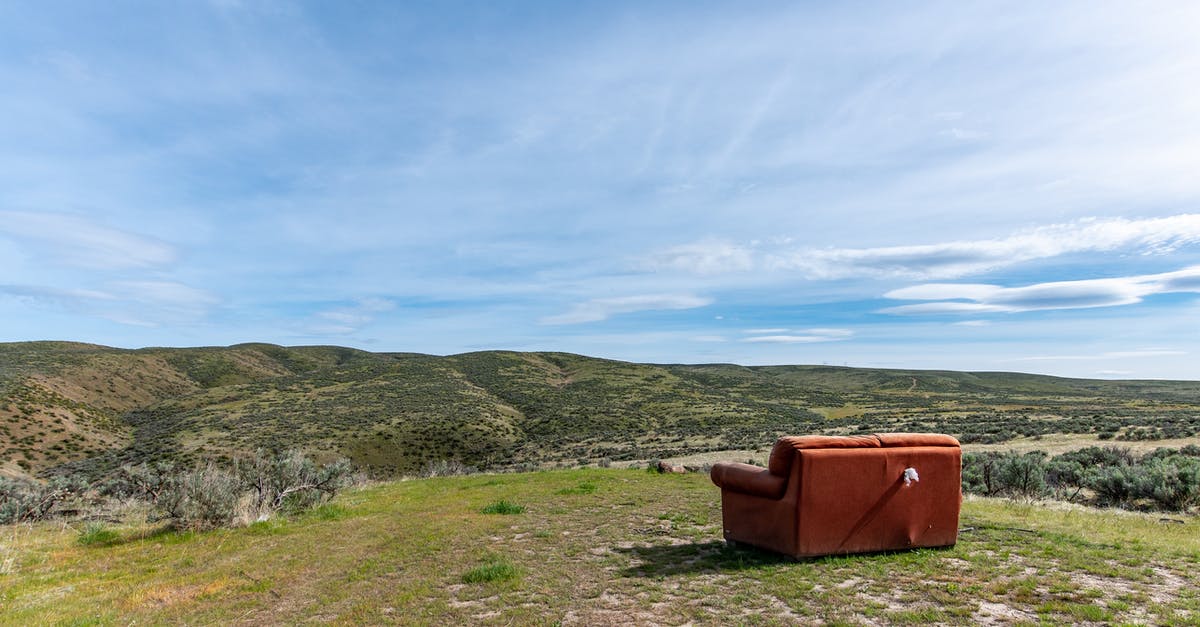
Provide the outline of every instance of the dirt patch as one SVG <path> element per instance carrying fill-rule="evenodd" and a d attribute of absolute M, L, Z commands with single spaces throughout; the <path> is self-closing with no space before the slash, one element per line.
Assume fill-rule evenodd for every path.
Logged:
<path fill-rule="evenodd" d="M 1148 586 L 1151 600 L 1160 604 L 1168 604 L 1173 602 L 1178 598 L 1180 590 L 1186 587 L 1195 585 L 1171 571 L 1161 566 L 1154 566 L 1153 569 L 1155 581 Z"/>
<path fill-rule="evenodd" d="M 981 602 L 979 608 L 972 615 L 971 619 L 973 623 L 981 625 L 1001 625 L 1022 622 L 1037 622 L 1037 616 L 1032 613 L 1017 609 L 1001 603 Z"/>

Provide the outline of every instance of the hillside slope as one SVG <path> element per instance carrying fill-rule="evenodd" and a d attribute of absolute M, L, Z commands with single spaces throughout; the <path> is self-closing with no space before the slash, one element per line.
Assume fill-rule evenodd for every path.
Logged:
<path fill-rule="evenodd" d="M 128 412 L 214 388 L 269 379 L 343 365 L 358 360 L 379 360 L 378 355 L 337 347 L 307 347 L 291 349 L 256 343 L 225 348 L 157 349 L 126 350 L 68 342 L 31 342 L 27 343 L 0 343 L 0 435 L 4 436 L 0 453 L 0 470 L 18 474 L 121 449 L 132 442 L 134 425 L 127 420 Z"/>
<path fill-rule="evenodd" d="M 58 342 L 0 344 L 0 473 L 102 472 L 122 463 L 166 458 L 186 462 L 243 455 L 257 448 L 302 448 L 319 457 L 345 456 L 382 474 L 415 472 L 431 461 L 453 460 L 484 467 L 524 467 L 679 456 L 703 451 L 756 449 L 787 433 L 850 433 L 896 431 L 942 431 L 972 442 L 996 442 L 1054 434 L 1081 434 L 1096 438 L 1149 440 L 1200 437 L 1200 382 L 1092 381 L 1022 374 L 838 368 L 819 366 L 770 366 L 637 364 L 562 353 L 477 352 L 444 357 L 406 353 L 373 353 L 338 347 L 284 347 L 262 344 L 202 348 L 126 350 Z"/>

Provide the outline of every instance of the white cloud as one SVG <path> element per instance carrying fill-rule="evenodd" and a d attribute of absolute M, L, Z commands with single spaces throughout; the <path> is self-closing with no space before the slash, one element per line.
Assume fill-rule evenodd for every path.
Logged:
<path fill-rule="evenodd" d="M 64 306 L 71 308 L 76 308 L 86 302 L 115 300 L 117 297 L 108 292 L 86 289 L 62 289 L 45 286 L 27 285 L 0 285 L 0 294 L 5 294 L 15 297 L 27 299 L 36 303 Z"/>
<path fill-rule="evenodd" d="M 1022 230 L 1002 238 L 952 241 L 932 244 L 863 248 L 790 248 L 785 245 L 745 245 L 713 240 L 675 247 L 652 255 L 640 265 L 651 270 L 673 270 L 706 275 L 754 270 L 797 272 L 807 279 L 826 280 L 862 277 L 900 277 L 924 279 L 953 278 L 976 274 L 1019 263 L 1074 253 L 1124 250 L 1144 255 L 1167 254 L 1181 247 L 1200 242 L 1200 214 L 1182 214 L 1168 217 L 1139 219 L 1113 218 L 1092 218 Z"/>
<path fill-rule="evenodd" d="M 1166 293 L 1200 293 L 1200 265 L 1172 272 L 1116 278 L 1050 282 L 1012 288 L 982 284 L 928 284 L 894 290 L 884 294 L 886 298 L 901 300 L 932 300 L 937 302 L 898 306 L 882 309 L 880 313 L 903 314 L 946 314 L 996 312 L 1010 313 L 1041 310 L 1074 309 L 1115 306 L 1139 303 L 1147 296 Z"/>
<path fill-rule="evenodd" d="M 1091 361 L 1107 359 L 1135 359 L 1185 355 L 1189 353 L 1185 351 L 1169 349 L 1146 349 L 1144 350 L 1120 351 L 1110 351 L 1096 354 L 1064 355 L 1050 355 L 1015 358 L 1002 361 L 1015 362 L 1038 361 Z"/>
<path fill-rule="evenodd" d="M 744 338 L 742 342 L 755 343 L 785 344 L 804 343 L 813 343 L 839 341 L 849 339 L 853 336 L 853 332 L 847 329 L 825 328 L 813 328 L 801 330 L 787 334 L 760 335 Z M 778 331 L 789 331 L 787 328 Z"/>
<path fill-rule="evenodd" d="M 112 284 L 118 294 L 128 299 L 138 302 L 181 308 L 205 308 L 219 303 L 220 299 L 207 291 L 191 287 L 178 282 L 166 281 L 123 281 Z"/>
<path fill-rule="evenodd" d="M 165 265 L 176 261 L 177 253 L 172 246 L 154 239 L 100 225 L 78 216 L 55 213 L 38 213 L 14 211 L 0 211 L 0 234 L 31 244 L 28 248 L 35 256 L 46 253 L 70 265 L 88 268 L 118 269 Z"/>
<path fill-rule="evenodd" d="M 172 281 L 119 281 L 103 284 L 101 289 L 66 289 L 47 286 L 13 285 L 0 286 L 0 293 L 27 299 L 41 306 L 58 307 L 71 311 L 80 312 L 121 323 L 142 326 L 155 326 L 158 319 L 176 320 L 200 318 L 221 300 L 209 292 Z"/>
<path fill-rule="evenodd" d="M 313 316 L 314 320 L 304 327 L 306 332 L 318 335 L 347 335 L 356 332 L 376 319 L 378 314 L 393 310 L 397 307 L 393 301 L 376 297 L 369 297 L 357 300 L 353 306 L 340 307 L 317 312 Z"/>
<path fill-rule="evenodd" d="M 748 248 L 717 240 L 707 240 L 701 242 L 673 247 L 652 255 L 638 264 L 643 268 L 652 271 L 671 270 L 706 275 L 747 271 L 755 267 L 752 251 Z"/>
<path fill-rule="evenodd" d="M 605 320 L 614 315 L 651 310 L 678 310 L 702 307 L 712 303 L 713 299 L 689 294 L 649 294 L 620 297 L 595 299 L 576 305 L 567 313 L 541 318 L 540 323 L 548 325 L 556 325 L 575 324 Z"/>

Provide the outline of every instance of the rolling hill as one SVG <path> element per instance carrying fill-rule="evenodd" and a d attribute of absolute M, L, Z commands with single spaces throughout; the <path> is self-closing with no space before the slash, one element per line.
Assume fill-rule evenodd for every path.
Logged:
<path fill-rule="evenodd" d="M 120 349 L 66 342 L 0 343 L 0 472 L 15 474 L 80 471 L 97 474 L 123 463 L 165 458 L 185 462 L 242 455 L 257 448 L 302 448 L 318 458 L 345 456 L 379 474 L 412 473 L 430 462 L 451 459 L 482 467 L 511 468 L 669 457 L 705 451 L 758 448 L 784 433 L 848 433 L 899 430 L 932 430 L 952 433 L 967 442 L 995 442 L 1060 433 L 1087 434 L 1103 439 L 1191 438 L 1200 435 L 1200 383 L 1179 381 L 1099 381 L 1010 373 L 862 369 L 819 366 L 770 366 L 638 364 L 560 353 L 479 352 L 448 356 L 368 352 L 333 346 L 287 347 L 253 343 L 228 347 Z"/>

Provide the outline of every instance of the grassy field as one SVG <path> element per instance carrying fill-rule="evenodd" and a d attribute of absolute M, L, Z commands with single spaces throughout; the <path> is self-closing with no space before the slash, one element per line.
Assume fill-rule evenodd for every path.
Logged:
<path fill-rule="evenodd" d="M 721 540 L 719 493 L 704 474 L 660 475 L 632 469 L 591 469 L 399 481 L 344 493 L 324 507 L 301 516 L 201 534 L 165 532 L 143 524 L 119 524 L 104 528 L 63 522 L 0 528 L 0 624 L 43 624 L 222 623 L 270 624 L 295 622 L 457 624 L 653 624 L 903 623 L 1124 622 L 1200 625 L 1200 521 L 1193 517 L 1148 515 L 980 499 L 965 501 L 959 543 L 955 548 L 793 562 L 753 550 L 727 547 Z"/>

